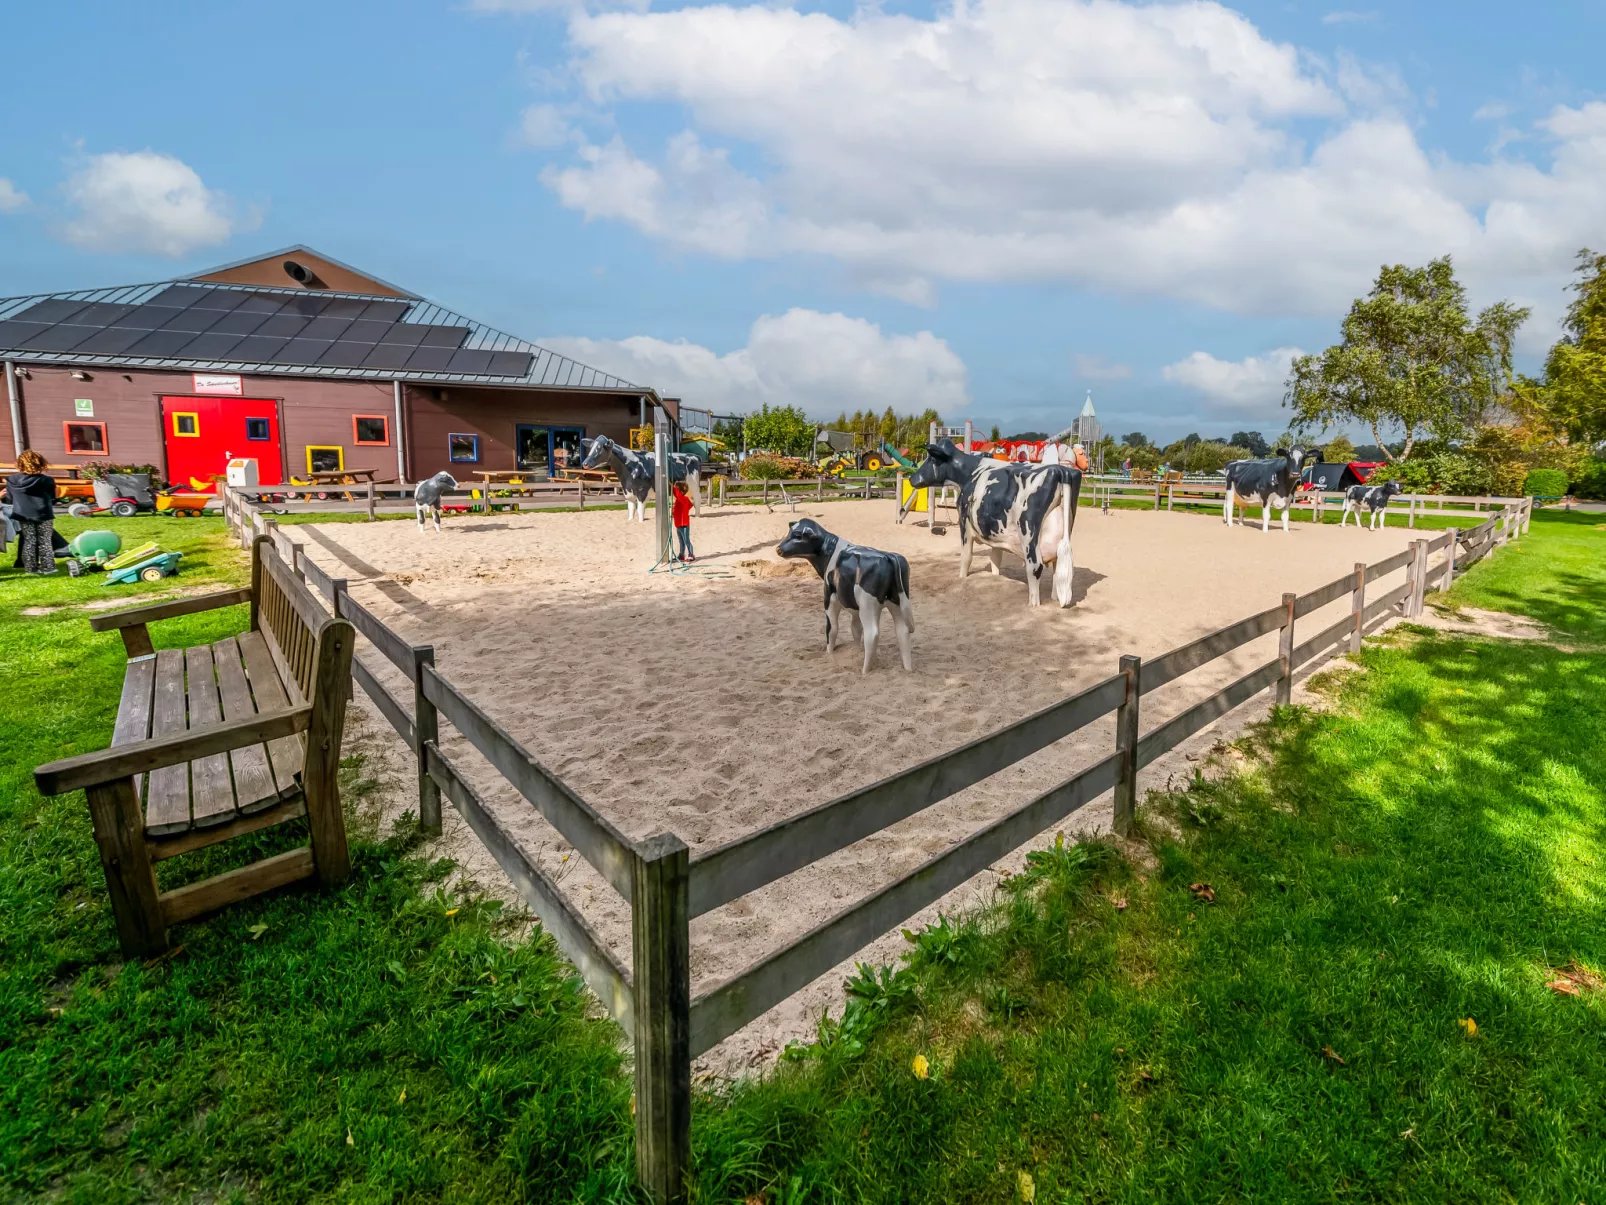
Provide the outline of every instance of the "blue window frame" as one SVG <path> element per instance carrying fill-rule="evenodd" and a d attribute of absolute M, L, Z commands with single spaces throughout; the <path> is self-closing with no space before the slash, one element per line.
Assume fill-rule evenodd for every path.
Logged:
<path fill-rule="evenodd" d="M 480 437 L 475 434 L 466 434 L 450 433 L 448 437 L 449 441 L 449 460 L 455 463 L 477 463 L 480 459 Z"/>

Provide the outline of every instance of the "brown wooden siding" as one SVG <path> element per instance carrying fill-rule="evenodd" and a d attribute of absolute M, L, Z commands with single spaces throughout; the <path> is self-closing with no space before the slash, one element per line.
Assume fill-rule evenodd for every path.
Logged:
<path fill-rule="evenodd" d="M 298 251 L 271 256 L 242 265 L 192 278 L 198 281 L 277 287 L 296 287 L 297 283 L 284 272 L 283 265 L 286 260 L 293 260 L 313 272 L 329 291 L 400 297 L 407 296 L 369 277 L 334 264 L 314 254 Z"/>
<path fill-rule="evenodd" d="M 515 453 L 515 426 L 522 424 L 580 427 L 588 438 L 603 434 L 623 443 L 638 420 L 639 403 L 636 395 L 625 397 L 580 392 L 564 393 L 447 385 L 438 389 L 430 386 L 409 386 L 405 394 L 411 458 L 408 471 L 414 481 L 444 470 L 467 480 L 474 470 L 512 470 L 517 468 Z M 481 437 L 479 462 L 472 464 L 450 462 L 448 447 L 450 433 L 477 434 Z"/>

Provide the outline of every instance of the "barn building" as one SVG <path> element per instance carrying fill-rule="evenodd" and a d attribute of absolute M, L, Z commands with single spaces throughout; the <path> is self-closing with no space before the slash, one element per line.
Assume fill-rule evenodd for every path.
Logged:
<path fill-rule="evenodd" d="M 209 483 L 231 457 L 254 457 L 262 484 L 279 484 L 314 471 L 373 470 L 378 481 L 416 481 L 443 469 L 466 479 L 479 470 L 522 470 L 539 479 L 555 465 L 578 462 L 580 438 L 604 434 L 625 442 L 632 427 L 652 422 L 658 409 L 676 426 L 677 404 L 639 387 L 474 321 L 301 245 L 189 276 L 150 284 L 0 299 L 0 340 L 9 404 L 0 419 L 0 455 L 32 446 L 58 469 L 99 463 L 152 464 L 173 484 Z"/>

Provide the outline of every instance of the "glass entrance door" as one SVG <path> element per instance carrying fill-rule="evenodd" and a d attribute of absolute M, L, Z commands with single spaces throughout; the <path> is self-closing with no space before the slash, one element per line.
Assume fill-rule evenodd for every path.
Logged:
<path fill-rule="evenodd" d="M 583 428 L 563 427 L 553 427 L 551 431 L 553 469 L 559 471 L 569 468 L 577 468 L 581 465 L 584 455 L 581 443 L 584 433 Z"/>
<path fill-rule="evenodd" d="M 550 432 L 548 427 L 520 424 L 516 428 L 516 456 L 518 469 L 543 477 L 549 475 L 551 459 Z"/>

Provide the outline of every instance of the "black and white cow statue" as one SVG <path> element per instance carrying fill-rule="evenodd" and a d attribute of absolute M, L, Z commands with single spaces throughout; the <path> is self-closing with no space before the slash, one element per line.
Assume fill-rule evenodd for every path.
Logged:
<path fill-rule="evenodd" d="M 915 490 L 946 482 L 959 486 L 960 578 L 969 575 L 973 541 L 988 545 L 992 572 L 999 575 L 1005 550 L 1021 557 L 1026 563 L 1029 606 L 1041 605 L 1041 579 L 1049 563 L 1054 564 L 1053 597 L 1062 609 L 1073 604 L 1073 566 L 1071 537 L 1083 473 L 1071 464 L 1010 464 L 976 453 L 961 451 L 950 439 L 941 439 L 930 447 L 926 458 L 909 480 Z"/>
<path fill-rule="evenodd" d="M 636 452 L 620 445 L 606 436 L 599 436 L 590 441 L 582 441 L 587 450 L 581 468 L 595 469 L 606 465 L 614 471 L 625 494 L 629 520 L 646 520 L 645 501 L 654 489 L 656 466 L 655 455 Z M 685 481 L 693 502 L 694 514 L 700 515 L 700 487 L 701 461 L 696 455 L 675 452 L 669 454 L 667 470 L 670 482 Z"/>
<path fill-rule="evenodd" d="M 1225 469 L 1227 487 L 1224 510 L 1226 525 L 1232 526 L 1235 505 L 1240 499 L 1245 508 L 1254 504 L 1260 505 L 1263 512 L 1263 532 L 1269 532 L 1271 510 L 1277 508 L 1282 509 L 1282 527 L 1285 534 L 1289 529 L 1289 512 L 1298 490 L 1307 453 L 1302 447 L 1278 449 L 1272 458 L 1236 460 L 1228 463 Z"/>
<path fill-rule="evenodd" d="M 794 521 L 776 551 L 782 557 L 808 559 L 824 582 L 824 606 L 826 614 L 826 654 L 833 652 L 841 623 L 841 610 L 845 607 L 852 611 L 854 635 L 862 641 L 864 659 L 861 673 L 867 673 L 873 658 L 883 606 L 891 609 L 903 667 L 912 673 L 912 636 L 914 628 L 908 561 L 900 554 L 854 545 L 826 530 L 812 518 Z"/>
<path fill-rule="evenodd" d="M 415 489 L 415 511 L 419 532 L 425 531 L 425 516 L 432 516 L 436 532 L 441 530 L 442 497 L 446 491 L 457 489 L 458 483 L 449 473 L 442 471 L 419 483 Z"/>
<path fill-rule="evenodd" d="M 1357 484 L 1347 488 L 1340 527 L 1344 527 L 1350 514 L 1355 512 L 1358 528 L 1362 523 L 1361 511 L 1365 509 L 1371 515 L 1370 529 L 1375 530 L 1384 520 L 1384 512 L 1391 499 L 1403 491 L 1399 480 L 1392 480 L 1377 486 Z"/>

